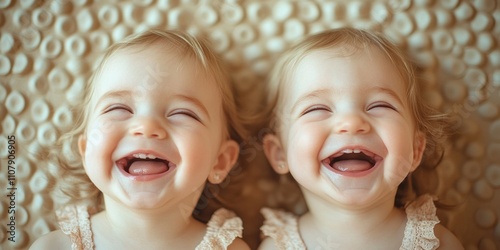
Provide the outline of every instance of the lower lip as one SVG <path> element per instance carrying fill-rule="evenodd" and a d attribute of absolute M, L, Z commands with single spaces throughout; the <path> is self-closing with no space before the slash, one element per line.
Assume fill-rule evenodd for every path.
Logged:
<path fill-rule="evenodd" d="M 175 170 L 175 167 L 171 167 L 166 171 L 158 174 L 144 175 L 132 175 L 124 170 L 123 168 L 118 167 L 119 171 L 127 178 L 132 180 L 133 181 L 151 181 L 162 177 L 167 175 Z"/>
<path fill-rule="evenodd" d="M 369 169 L 365 171 L 340 171 L 335 169 L 330 166 L 329 166 L 323 164 L 325 168 L 334 173 L 340 175 L 348 177 L 359 178 L 363 177 L 370 174 L 378 168 L 381 163 L 381 161 L 378 161 L 374 166 Z"/>

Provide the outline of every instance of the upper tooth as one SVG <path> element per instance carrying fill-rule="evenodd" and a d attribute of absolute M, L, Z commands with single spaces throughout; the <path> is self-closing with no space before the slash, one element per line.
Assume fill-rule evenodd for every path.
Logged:
<path fill-rule="evenodd" d="M 359 149 L 345 149 L 341 151 L 344 153 L 361 153 L 361 150 Z"/>
<path fill-rule="evenodd" d="M 137 153 L 132 155 L 134 156 L 134 157 L 142 159 L 156 159 L 157 157 L 151 154 L 147 154 L 147 155 L 143 153 Z"/>
<path fill-rule="evenodd" d="M 145 159 L 146 157 L 146 155 L 141 153 L 137 153 L 139 154 L 135 154 L 134 156 L 141 159 Z"/>

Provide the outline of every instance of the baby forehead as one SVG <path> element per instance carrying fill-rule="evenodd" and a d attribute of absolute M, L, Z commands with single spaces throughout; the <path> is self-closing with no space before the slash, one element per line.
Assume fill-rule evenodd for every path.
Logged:
<path fill-rule="evenodd" d="M 334 75 L 345 75 L 354 74 L 370 75 L 382 71 L 386 74 L 391 74 L 400 75 L 404 77 L 403 72 L 396 64 L 390 56 L 380 49 L 373 47 L 351 49 L 338 48 L 325 48 L 308 51 L 295 57 L 289 58 L 289 63 L 285 64 L 282 70 L 282 75 L 286 82 L 297 78 L 310 77 L 319 77 L 321 76 L 330 78 Z"/>
<path fill-rule="evenodd" d="M 345 60 L 349 61 L 355 59 L 361 58 L 364 60 L 370 60 L 368 61 L 377 60 L 390 60 L 390 56 L 381 49 L 375 46 L 371 45 L 346 45 L 344 46 L 337 46 L 333 47 L 317 48 L 304 52 L 302 56 L 300 56 L 297 65 L 305 64 L 310 63 L 320 63 L 326 60 L 330 59 L 341 60 Z"/>
<path fill-rule="evenodd" d="M 283 96 L 288 96 L 297 90 L 306 91 L 314 88 L 327 89 L 334 88 L 339 90 L 344 89 L 375 87 L 380 87 L 394 89 L 403 94 L 408 86 L 406 77 L 403 70 L 397 67 L 386 54 L 377 49 L 357 50 L 349 50 L 347 54 L 345 50 L 337 48 L 331 49 L 324 49 L 312 51 L 297 61 L 292 70 L 287 70 L 280 87 L 281 91 L 286 92 Z"/>
<path fill-rule="evenodd" d="M 190 50 L 185 46 L 181 46 L 162 41 L 157 41 L 150 43 L 125 45 L 117 48 L 113 51 L 105 58 L 103 60 L 105 65 L 111 61 L 127 59 L 134 59 L 141 58 L 140 63 L 152 61 L 157 61 L 157 63 L 175 61 L 178 63 L 190 63 L 201 67 L 201 63 L 198 62 L 194 52 Z"/>
<path fill-rule="evenodd" d="M 116 51 L 104 61 L 102 67 L 95 72 L 92 82 L 93 88 L 111 88 L 115 85 L 119 86 L 133 83 L 146 86 L 150 89 L 155 86 L 174 85 L 179 88 L 196 85 L 202 88 L 212 87 L 216 86 L 215 77 L 209 70 L 207 70 L 193 58 L 181 54 L 175 51 L 172 54 L 168 53 L 158 53 L 158 50 L 147 48 L 141 49 L 133 48 L 132 50 L 128 48 L 124 48 Z"/>
<path fill-rule="evenodd" d="M 194 53 L 186 49 L 181 50 L 175 46 L 157 42 L 150 45 L 132 45 L 125 47 L 118 48 L 104 58 L 101 67 L 95 73 L 96 79 L 106 72 L 119 69 L 121 70 L 128 69 L 122 72 L 126 75 L 134 73 L 140 73 L 152 76 L 163 76 L 170 74 L 189 71 L 190 76 L 198 76 L 209 77 L 214 74 L 209 66 L 204 66 L 199 58 Z"/>

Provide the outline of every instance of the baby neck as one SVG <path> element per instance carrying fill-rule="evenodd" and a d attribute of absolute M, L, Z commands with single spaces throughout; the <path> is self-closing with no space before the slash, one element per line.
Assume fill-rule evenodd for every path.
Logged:
<path fill-rule="evenodd" d="M 133 249 L 139 247 L 154 248 L 155 245 L 160 246 L 176 246 L 182 239 L 189 238 L 195 238 L 200 234 L 200 241 L 203 234 L 197 233 L 204 230 L 204 225 L 196 220 L 192 217 L 192 212 L 196 204 L 190 201 L 197 200 L 190 196 L 188 198 L 174 205 L 152 209 L 135 209 L 127 207 L 122 204 L 110 199 L 105 198 L 106 209 L 92 219 L 93 228 L 96 228 L 95 232 L 95 238 L 100 235 L 123 242 L 125 246 Z"/>
<path fill-rule="evenodd" d="M 369 239 L 385 233 L 399 234 L 403 233 L 406 221 L 406 218 L 403 211 L 394 207 L 394 199 L 389 196 L 385 199 L 380 200 L 374 204 L 363 206 L 351 206 L 340 204 L 332 204 L 332 202 L 328 202 L 321 198 L 305 192 L 304 194 L 309 207 L 309 213 L 301 218 L 301 222 L 308 222 L 310 227 L 314 227 L 318 234 L 322 233 L 330 237 L 332 236 L 344 239 L 362 240 L 362 238 Z"/>
<path fill-rule="evenodd" d="M 134 233 L 142 232 L 146 235 L 151 235 L 150 232 L 157 232 L 159 228 L 164 232 L 168 232 L 168 235 L 176 235 L 181 232 L 191 221 L 191 207 L 187 208 L 182 214 L 180 209 L 170 208 L 172 209 L 158 209 L 148 210 L 132 209 L 118 205 L 113 202 L 107 202 L 105 213 L 107 219 L 111 226 L 115 227 L 115 230 L 120 231 L 130 230 L 136 232 Z"/>

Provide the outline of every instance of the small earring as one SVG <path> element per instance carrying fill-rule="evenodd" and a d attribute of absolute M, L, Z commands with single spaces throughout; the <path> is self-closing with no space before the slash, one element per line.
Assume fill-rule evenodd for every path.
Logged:
<path fill-rule="evenodd" d="M 286 169 L 284 168 L 286 167 L 284 162 L 280 162 L 279 164 L 278 162 L 278 169 L 282 170 Z"/>
<path fill-rule="evenodd" d="M 220 179 L 220 175 L 217 173 L 216 173 L 213 175 L 214 181 L 219 181 Z"/>

